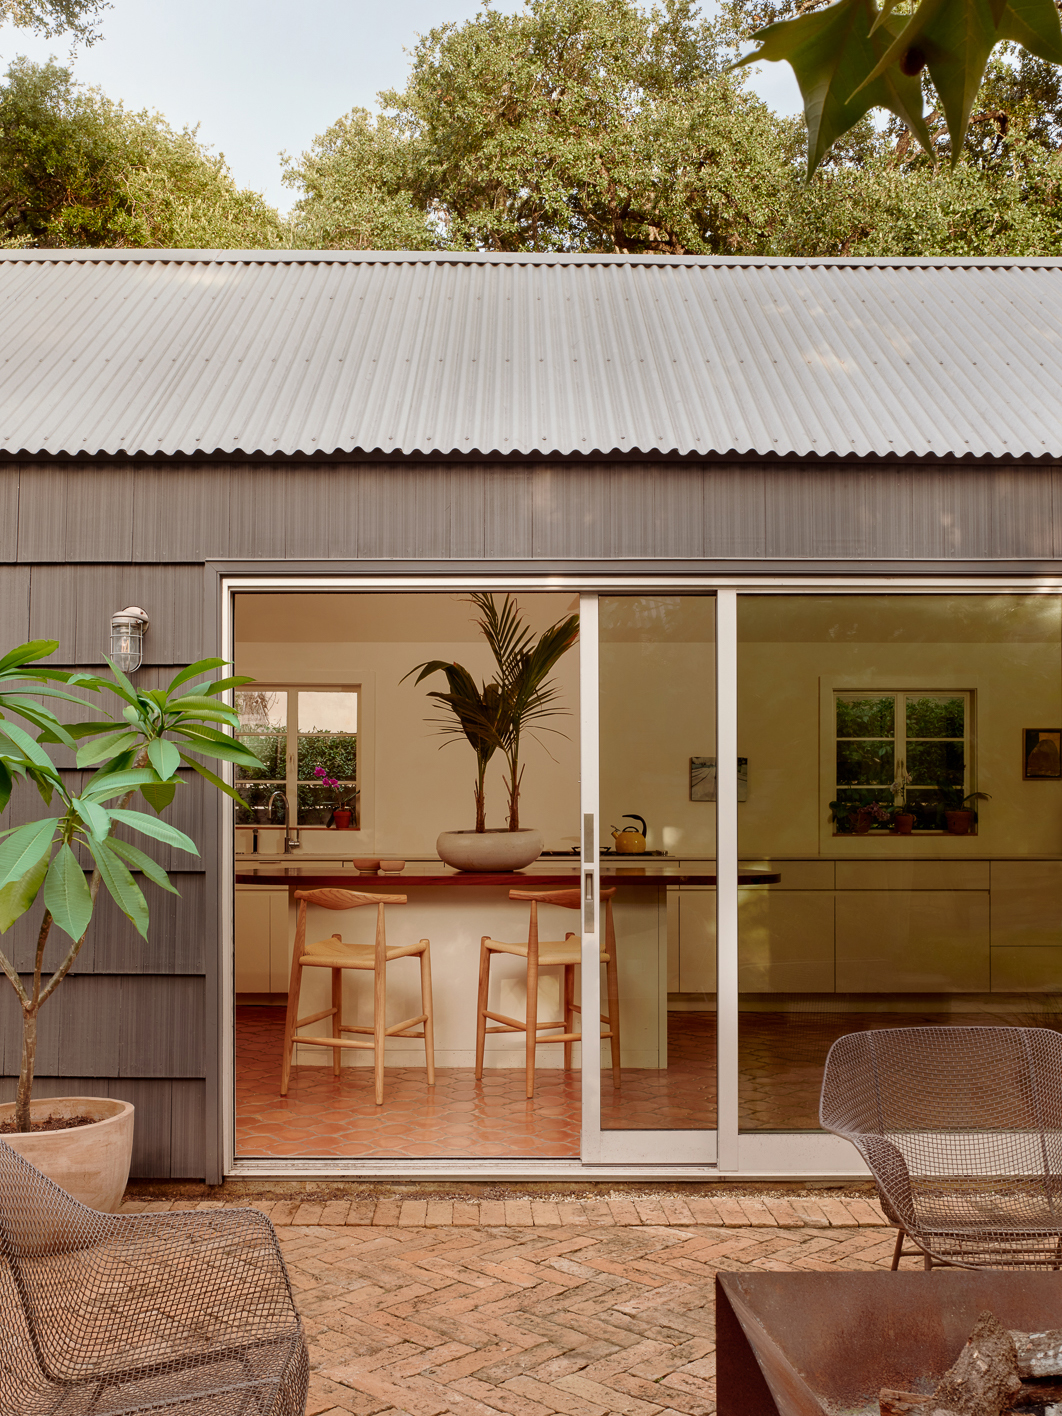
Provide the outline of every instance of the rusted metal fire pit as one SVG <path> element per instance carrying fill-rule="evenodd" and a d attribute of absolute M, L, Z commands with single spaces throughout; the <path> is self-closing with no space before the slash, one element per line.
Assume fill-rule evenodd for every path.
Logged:
<path fill-rule="evenodd" d="M 876 1409 L 881 1388 L 929 1393 L 955 1360 L 982 1310 L 990 1309 L 1005 1328 L 1026 1331 L 1062 1328 L 1062 1273 L 1036 1271 L 982 1272 L 937 1269 L 931 1272 L 771 1274 L 718 1273 L 716 1280 L 717 1416 L 839 1416 L 845 1412 Z"/>

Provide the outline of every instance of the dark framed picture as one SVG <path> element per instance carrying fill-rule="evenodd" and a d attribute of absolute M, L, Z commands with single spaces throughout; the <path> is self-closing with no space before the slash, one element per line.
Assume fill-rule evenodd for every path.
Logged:
<path fill-rule="evenodd" d="M 1023 729 L 1023 780 L 1062 780 L 1062 729 Z"/>

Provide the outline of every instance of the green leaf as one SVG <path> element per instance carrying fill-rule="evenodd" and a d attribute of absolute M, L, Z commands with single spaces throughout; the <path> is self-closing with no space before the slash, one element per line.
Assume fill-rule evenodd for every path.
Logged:
<path fill-rule="evenodd" d="M 179 778 L 169 782 L 161 783 L 146 784 L 140 788 L 140 793 L 152 808 L 159 814 L 172 803 L 178 786 L 181 782 Z"/>
<path fill-rule="evenodd" d="M 42 639 L 27 642 L 18 646 L 0 659 L 0 675 L 5 675 L 13 669 L 32 661 L 48 657 L 59 648 L 59 641 Z"/>
<path fill-rule="evenodd" d="M 120 729 L 83 746 L 77 752 L 77 766 L 82 767 L 92 766 L 136 747 L 140 739 L 137 734 L 124 729 Z"/>
<path fill-rule="evenodd" d="M 57 926 L 76 942 L 84 935 L 92 916 L 93 903 L 83 870 L 70 847 L 64 842 L 50 863 L 44 885 L 44 901 Z"/>
<path fill-rule="evenodd" d="M 761 48 L 741 59 L 733 68 L 765 60 L 790 62 L 802 92 L 808 135 L 808 177 L 812 175 L 833 143 L 873 107 L 887 108 L 908 125 L 928 152 L 933 153 L 932 142 L 923 115 L 921 82 L 917 75 L 908 78 L 897 65 L 904 48 L 892 40 L 905 21 L 889 19 L 871 34 L 878 12 L 872 0 L 842 0 L 824 9 L 769 25 L 754 35 Z M 940 4 L 942 0 L 923 0 L 923 4 Z M 896 48 L 894 58 L 884 58 Z M 969 0 L 984 5 L 988 0 Z"/>
<path fill-rule="evenodd" d="M 30 761 L 40 767 L 54 771 L 54 767 L 48 755 L 24 729 L 6 719 L 0 719 L 0 735 L 6 737 L 17 746 Z"/>
<path fill-rule="evenodd" d="M 6 762 L 0 759 L 0 813 L 6 808 L 13 789 L 13 780 L 12 773 Z"/>
<path fill-rule="evenodd" d="M 171 742 L 161 739 L 154 739 L 149 744 L 147 750 L 148 757 L 158 776 L 165 781 L 172 777 L 180 765 L 180 753 L 177 747 Z"/>
<path fill-rule="evenodd" d="M 256 681 L 252 676 L 236 675 L 218 680 L 211 684 L 207 690 L 208 696 L 214 696 L 224 692 L 231 688 L 237 688 Z"/>
<path fill-rule="evenodd" d="M 49 854 L 58 823 L 55 818 L 44 818 L 18 828 L 11 833 L 0 847 L 0 886 L 4 886 L 14 880 L 21 878 L 30 867 Z"/>
<path fill-rule="evenodd" d="M 186 752 L 195 752 L 203 755 L 237 763 L 242 765 L 264 767 L 257 757 L 246 748 L 227 738 L 221 740 L 211 739 L 201 739 L 198 734 L 182 729 L 185 741 L 182 745 L 182 755 Z"/>
<path fill-rule="evenodd" d="M 220 658 L 209 658 L 197 662 L 180 671 L 174 678 L 167 687 L 167 693 L 172 695 L 176 688 L 199 675 L 217 668 L 223 667 L 231 661 Z"/>
<path fill-rule="evenodd" d="M 143 785 L 157 781 L 156 775 L 152 769 L 145 768 L 119 771 L 110 773 L 100 771 L 91 780 L 88 786 L 81 793 L 82 799 L 98 800 L 102 801 Z"/>
<path fill-rule="evenodd" d="M 182 753 L 182 760 L 203 778 L 208 781 L 220 791 L 242 806 L 246 806 L 246 803 L 236 790 L 223 781 L 219 776 L 194 759 Z"/>
<path fill-rule="evenodd" d="M 109 837 L 107 843 L 110 850 L 119 856 L 134 869 L 140 870 L 146 877 L 168 892 L 179 895 L 179 891 L 173 886 L 165 870 L 147 854 L 134 845 L 120 838 Z"/>
<path fill-rule="evenodd" d="M 1058 12 L 1052 0 L 1007 0 L 1004 5 L 1001 0 L 1002 16 L 997 19 L 999 39 L 1010 40 L 1020 44 L 1035 56 L 1053 64 L 1062 64 L 1062 26 Z"/>
<path fill-rule="evenodd" d="M 170 824 L 148 816 L 144 813 L 122 808 L 115 808 L 110 813 L 113 818 L 150 837 L 198 856 L 199 852 L 192 839 Z"/>
<path fill-rule="evenodd" d="M 50 861 L 49 855 L 45 854 L 20 877 L 10 882 L 0 890 L 0 934 L 4 932 L 31 907 L 47 874 Z"/>
<path fill-rule="evenodd" d="M 149 918 L 147 903 L 124 861 L 112 850 L 108 842 L 90 842 L 89 847 L 104 884 L 122 912 L 129 918 L 140 935 L 146 940 Z"/>
<path fill-rule="evenodd" d="M 111 827 L 111 818 L 109 813 L 97 803 L 79 798 L 73 798 L 71 804 L 91 833 L 102 839 L 109 834 Z"/>
<path fill-rule="evenodd" d="M 988 59 L 995 44 L 1000 38 L 990 0 L 923 0 L 919 6 L 885 51 L 859 88 L 863 94 L 870 92 L 874 82 L 902 62 L 911 67 L 926 65 L 943 107 L 951 140 L 953 166 L 958 160 L 973 104 L 980 89 Z"/>

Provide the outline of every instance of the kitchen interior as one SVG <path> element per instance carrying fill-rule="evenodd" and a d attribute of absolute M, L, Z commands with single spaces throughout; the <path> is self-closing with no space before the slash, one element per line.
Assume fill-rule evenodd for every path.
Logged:
<path fill-rule="evenodd" d="M 741 1129 L 788 1132 L 815 1129 L 822 1064 L 832 1038 L 855 1028 L 985 1019 L 1054 1024 L 1062 965 L 1062 777 L 1023 775 L 1023 733 L 1062 722 L 1062 603 L 1057 596 L 896 595 L 739 596 L 740 916 Z M 570 1158 L 579 1155 L 581 1044 L 539 1042 L 530 1097 L 524 1034 L 487 1031 L 481 1078 L 475 1078 L 481 937 L 527 945 L 530 907 L 499 886 L 466 883 L 436 853 L 438 834 L 474 826 L 476 758 L 467 740 L 439 734 L 441 672 L 416 682 L 420 664 L 458 663 L 483 684 L 495 666 L 467 597 L 456 593 L 265 592 L 235 596 L 235 670 L 257 680 L 240 701 L 246 732 L 272 753 L 261 780 L 243 782 L 235 827 L 236 1135 L 239 1156 Z M 620 1067 L 613 1073 L 610 1041 L 600 1044 L 602 1129 L 709 1130 L 715 1123 L 714 598 L 708 595 L 602 596 L 599 601 L 601 817 L 616 942 Z M 287 1095 L 280 1088 L 296 911 L 292 863 L 372 894 L 407 897 L 384 908 L 388 947 L 430 941 L 434 1082 L 428 1085 L 425 1039 L 395 1035 L 385 1043 L 381 1103 L 375 1102 L 373 1049 L 295 1045 Z M 519 819 L 542 834 L 542 855 L 520 872 L 529 883 L 577 863 L 579 818 L 578 647 L 554 664 L 557 715 L 542 721 L 525 745 Z M 526 1018 L 528 958 L 499 952 L 491 956 L 490 1018 Z M 372 945 L 377 908 L 339 911 L 308 906 L 305 939 Z M 426 1007 L 417 957 L 387 963 L 388 1024 L 419 1017 Z M 907 739 L 883 715 L 934 711 L 962 701 L 962 731 L 954 742 Z M 539 1020 L 569 1019 L 579 1000 L 579 972 L 543 966 L 535 993 Z M 374 985 L 369 971 L 341 971 L 344 1024 L 372 1030 Z M 579 609 L 570 593 L 519 593 L 518 608 L 536 635 Z M 933 802 L 956 790 L 982 793 L 966 835 L 946 830 Z M 839 738 L 839 701 L 873 705 L 879 737 L 852 743 Z M 314 1017 L 336 1002 L 325 967 L 301 973 L 299 1016 Z M 505 763 L 496 753 L 485 770 L 486 826 L 506 825 Z M 537 906 L 541 940 L 564 941 L 579 915 L 548 903 Z M 884 822 L 835 808 L 838 796 L 878 802 Z M 939 780 L 900 782 L 900 749 Z M 907 795 L 917 816 L 909 835 L 895 826 Z"/>

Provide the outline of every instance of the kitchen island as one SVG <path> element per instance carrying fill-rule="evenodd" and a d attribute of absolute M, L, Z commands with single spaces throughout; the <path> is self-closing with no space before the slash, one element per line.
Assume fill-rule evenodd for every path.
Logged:
<path fill-rule="evenodd" d="M 363 873 L 341 860 L 296 860 L 289 856 L 258 861 L 247 857 L 236 861 L 236 999 L 266 995 L 278 1003 L 286 992 L 295 922 L 295 891 L 328 888 L 407 896 L 407 902 L 387 911 L 388 943 L 398 944 L 423 937 L 430 939 L 436 1023 L 436 1058 L 439 1066 L 469 1067 L 474 1061 L 476 994 L 481 936 L 518 941 L 527 937 L 529 906 L 509 899 L 509 890 L 579 888 L 581 873 L 577 858 L 539 861 L 521 871 L 483 874 L 460 872 L 437 861 L 410 861 L 402 872 Z M 623 1065 L 656 1069 L 667 1067 L 667 989 L 669 902 L 674 906 L 679 886 L 710 890 L 716 883 L 713 861 L 628 862 L 611 855 L 601 860 L 601 889 L 617 888 L 614 907 L 620 977 Z M 319 939 L 337 932 L 349 943 L 371 942 L 376 910 L 330 911 L 309 907 L 308 936 Z M 510 1016 L 523 1016 L 526 1000 L 526 972 L 522 959 L 497 959 L 492 974 L 492 1008 Z M 397 960 L 388 971 L 388 1016 L 398 1018 L 416 1014 L 417 967 L 413 961 Z M 540 907 L 541 938 L 556 939 L 579 930 L 579 912 L 555 906 Z M 356 976 L 344 978 L 346 1016 L 358 1024 L 371 1021 L 371 988 Z M 503 1034 L 488 1038 L 487 1067 L 523 1067 L 523 1042 Z M 301 1014 L 328 1007 L 328 979 L 322 970 L 304 975 Z M 539 1017 L 555 1017 L 560 1004 L 559 970 L 545 969 L 540 979 Z M 418 1065 L 417 1043 L 397 1038 L 387 1045 L 388 1066 Z M 780 872 L 743 868 L 738 879 L 743 887 L 778 884 Z M 714 930 L 698 944 L 714 989 Z M 298 1049 L 297 1061 L 310 1065 L 331 1064 L 323 1049 Z M 540 1067 L 560 1066 L 561 1046 L 540 1048 Z M 368 1065 L 368 1053 L 346 1052 L 343 1065 Z"/>

